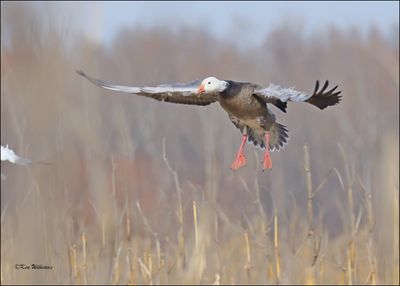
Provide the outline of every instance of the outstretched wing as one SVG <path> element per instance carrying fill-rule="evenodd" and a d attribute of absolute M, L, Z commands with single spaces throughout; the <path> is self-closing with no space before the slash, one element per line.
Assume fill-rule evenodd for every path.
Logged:
<path fill-rule="evenodd" d="M 5 146 L 5 147 L 1 145 L 1 161 L 9 161 L 12 163 L 14 163 L 20 165 L 24 165 L 24 166 L 28 165 L 32 163 L 32 161 L 28 159 L 20 157 L 14 153 L 14 151 L 8 147 L 8 145 Z"/>
<path fill-rule="evenodd" d="M 338 86 L 337 85 L 333 88 L 327 91 L 327 88 L 330 82 L 326 80 L 323 86 L 319 91 L 319 82 L 317 79 L 314 93 L 310 94 L 295 90 L 296 89 L 282 87 L 278 85 L 272 84 L 265 88 L 261 89 L 255 91 L 254 94 L 263 98 L 265 102 L 274 104 L 283 111 L 286 112 L 286 102 L 290 101 L 295 102 L 307 102 L 321 109 L 334 105 L 340 102 L 341 98 L 340 93 L 342 92 L 336 90 Z"/>
<path fill-rule="evenodd" d="M 187 84 L 165 84 L 154 87 L 137 87 L 118 85 L 105 82 L 101 80 L 90 77 L 80 70 L 75 70 L 78 74 L 86 78 L 94 84 L 106 89 L 128 93 L 152 98 L 156 100 L 180 104 L 201 105 L 208 105 L 218 100 L 217 94 L 197 94 L 197 89 L 200 84 L 199 80 L 194 81 Z"/>

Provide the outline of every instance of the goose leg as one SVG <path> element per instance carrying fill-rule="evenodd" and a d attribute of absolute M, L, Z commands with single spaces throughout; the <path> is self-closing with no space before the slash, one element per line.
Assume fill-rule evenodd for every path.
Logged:
<path fill-rule="evenodd" d="M 265 134 L 265 149 L 263 165 L 263 170 L 272 168 L 272 161 L 270 156 L 269 147 L 269 134 L 268 130 Z"/>
<path fill-rule="evenodd" d="M 244 147 L 247 140 L 247 135 L 243 135 L 242 137 L 242 141 L 238 151 L 235 159 L 231 165 L 231 167 L 233 170 L 237 170 L 238 169 L 246 164 L 246 161 L 244 153 Z"/>

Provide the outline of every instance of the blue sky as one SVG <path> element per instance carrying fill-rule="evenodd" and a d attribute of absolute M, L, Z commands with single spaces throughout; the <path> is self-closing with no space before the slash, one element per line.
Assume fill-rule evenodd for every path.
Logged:
<path fill-rule="evenodd" d="M 266 2 L 254 1 L 195 1 L 179 2 L 155 1 L 151 2 L 139 1 L 135 2 L 119 1 L 109 2 L 105 1 L 97 2 L 92 1 L 82 2 L 70 2 L 28 2 L 31 8 L 36 8 L 45 13 L 54 8 L 57 12 L 56 20 L 63 25 L 70 26 L 95 41 L 104 44 L 109 44 L 121 28 L 139 26 L 145 27 L 164 26 L 172 28 L 183 26 L 201 28 L 215 36 L 245 46 L 262 43 L 267 32 L 284 23 L 289 23 L 302 26 L 306 32 L 315 31 L 322 31 L 327 27 L 333 25 L 340 29 L 355 27 L 367 32 L 371 25 L 376 25 L 390 35 L 394 34 L 394 25 L 399 23 L 399 1 L 333 1 L 329 2 L 299 1 L 289 1 L 285 2 L 275 1 Z M 9 1 L 2 1 L 2 8 Z M 2 45 L 4 39 L 2 34 Z"/>
<path fill-rule="evenodd" d="M 139 25 L 146 27 L 165 25 L 172 27 L 183 25 L 193 27 L 201 27 L 218 37 L 233 39 L 238 31 L 242 35 L 238 40 L 249 44 L 261 42 L 265 33 L 283 22 L 301 23 L 307 31 L 320 30 L 333 24 L 339 28 L 357 27 L 365 30 L 373 24 L 387 31 L 393 28 L 393 24 L 399 22 L 399 5 L 398 1 L 386 2 L 381 1 L 371 2 L 297 2 L 293 1 L 283 2 L 227 2 L 223 1 L 217 2 L 204 2 L 200 1 L 186 2 L 172 2 L 157 1 L 153 2 L 90 2 L 80 3 L 79 14 L 83 21 L 82 30 L 93 39 L 105 43 L 109 43 L 119 29 L 125 26 L 132 26 Z"/>

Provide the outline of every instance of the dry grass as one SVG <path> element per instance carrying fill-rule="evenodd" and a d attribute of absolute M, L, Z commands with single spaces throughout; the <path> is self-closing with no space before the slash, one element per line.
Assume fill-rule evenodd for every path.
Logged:
<path fill-rule="evenodd" d="M 51 161 L 52 165 L 21 168 L 2 163 L 2 171 L 8 179 L 1 182 L 1 284 L 8 284 L 240 284 L 399 284 L 399 135 L 399 67 L 398 46 L 374 29 L 364 40 L 356 31 L 339 31 L 334 29 L 310 36 L 319 41 L 310 41 L 295 27 L 282 25 L 266 37 L 264 46 L 241 51 L 234 46 L 212 38 L 206 32 L 184 28 L 176 33 L 164 28 L 124 30 L 118 35 L 109 50 L 77 35 L 63 26 L 51 25 L 58 9 L 49 9 L 45 12 L 29 8 L 32 3 L 2 3 L 1 94 L 1 144 L 7 143 L 22 155 L 35 160 Z M 228 168 L 241 137 L 218 106 L 196 107 L 163 104 L 144 98 L 121 95 L 95 88 L 74 73 L 75 68 L 82 68 L 90 74 L 115 82 L 149 84 L 172 81 L 187 81 L 212 73 L 219 77 L 265 83 L 269 81 L 308 90 L 315 80 L 328 78 L 342 88 L 344 98 L 341 104 L 322 112 L 306 105 L 290 105 L 287 116 L 275 111 L 280 122 L 288 124 L 292 140 L 283 152 L 272 154 L 275 168 L 263 174 L 259 156 L 247 145 L 248 165 L 235 173 Z M 16 270 L 15 264 L 52 265 L 52 270 Z"/>

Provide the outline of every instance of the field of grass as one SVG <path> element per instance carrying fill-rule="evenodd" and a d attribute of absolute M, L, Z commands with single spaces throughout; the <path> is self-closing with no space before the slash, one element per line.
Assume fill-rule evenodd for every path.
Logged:
<path fill-rule="evenodd" d="M 22 156 L 52 164 L 23 167 L 2 163 L 1 171 L 8 178 L 1 182 L 1 284 L 12 284 L 289 284 L 399 284 L 399 66 L 398 25 L 389 35 L 372 26 L 367 36 L 356 30 L 345 31 L 334 28 L 306 35 L 299 26 L 283 23 L 266 36 L 263 46 L 242 49 L 213 37 L 205 31 L 185 27 L 173 31 L 163 27 L 148 29 L 133 27 L 121 31 L 107 48 L 74 33 L 72 18 L 57 26 L 54 19 L 60 17 L 60 12 L 52 6 L 45 12 L 34 9 L 29 3 L 1 4 L 1 144 L 8 144 Z M 220 78 L 254 82 L 265 85 L 271 82 L 307 91 L 312 89 L 316 80 L 328 79 L 342 90 L 343 99 L 340 104 L 322 111 L 305 104 L 289 104 L 287 115 L 274 108 L 278 121 L 288 126 L 291 140 L 283 151 L 272 153 L 273 169 L 262 173 L 261 152 L 250 144 L 246 146 L 248 165 L 235 173 L 228 168 L 240 143 L 240 134 L 217 104 L 206 107 L 198 107 L 160 103 L 150 99 L 102 90 L 77 75 L 76 67 L 96 77 L 117 83 L 150 85 L 168 82 L 186 82 L 212 74 Z M 21 269 L 20 264 L 49 266 L 53 269 Z"/>

